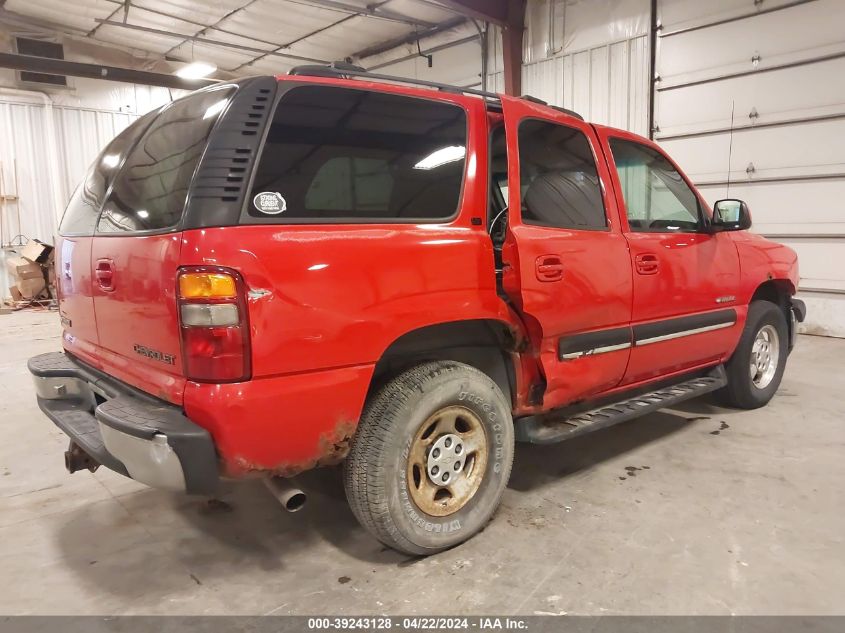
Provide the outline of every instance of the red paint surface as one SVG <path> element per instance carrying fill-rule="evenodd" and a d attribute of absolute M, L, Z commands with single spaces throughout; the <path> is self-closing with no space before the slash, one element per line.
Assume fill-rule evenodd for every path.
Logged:
<path fill-rule="evenodd" d="M 741 306 L 737 300 L 740 283 L 740 261 L 730 233 L 662 233 L 630 232 L 621 187 L 616 170 L 610 169 L 610 178 L 630 251 L 633 286 L 631 323 L 634 325 Z M 712 331 L 633 348 L 623 384 L 635 383 L 676 371 L 694 367 L 704 362 L 717 362 L 730 355 L 738 340 L 744 321 L 744 313 L 733 328 Z M 707 204 L 678 166 L 658 145 L 637 135 L 596 125 L 609 166 L 614 165 L 609 140 L 613 137 L 622 138 L 648 146 L 664 155 L 697 194 L 707 216 L 713 215 Z M 732 301 L 716 302 L 718 298 L 735 297 Z"/>
<path fill-rule="evenodd" d="M 115 377 L 172 403 L 181 404 L 185 381 L 182 369 L 176 301 L 176 274 L 180 259 L 180 234 L 166 234 L 150 236 L 98 236 L 94 238 L 91 255 L 92 267 L 96 273 L 99 261 L 109 261 L 113 272 L 108 282 L 110 290 L 96 277 L 92 281 L 94 309 L 103 367 Z M 175 357 L 172 365 L 135 352 L 136 344 Z"/>
<path fill-rule="evenodd" d="M 360 81 L 296 77 L 297 81 L 346 85 L 449 101 L 465 108 L 470 122 L 465 178 L 460 210 L 455 220 L 441 224 L 401 225 L 254 225 L 195 230 L 156 236 L 60 238 L 57 260 L 62 315 L 73 322 L 65 331 L 64 348 L 122 380 L 170 402 L 183 405 L 187 416 L 212 432 L 227 475 L 240 476 L 256 470 L 281 470 L 312 466 L 355 428 L 364 404 L 376 362 L 393 341 L 419 327 L 468 319 L 493 319 L 506 325 L 526 346 L 509 353 L 516 380 L 514 413 L 536 412 L 725 360 L 737 345 L 750 298 L 759 285 L 772 277 L 793 290 L 798 284 L 795 252 L 747 232 L 714 234 L 630 234 L 606 136 L 613 134 L 642 142 L 641 137 L 584 123 L 546 107 L 503 96 L 505 124 L 509 133 L 510 227 L 504 250 L 504 283 L 515 308 L 509 307 L 496 293 L 493 247 L 486 231 L 488 140 L 490 118 L 480 98 Z M 557 121 L 583 130 L 592 145 L 602 182 L 609 225 L 608 231 L 574 231 L 526 225 L 521 221 L 515 131 L 520 119 L 531 116 Z M 252 380 L 229 384 L 202 384 L 184 380 L 175 296 L 179 266 L 221 265 L 238 271 L 251 293 L 247 301 L 252 354 Z M 562 362 L 557 360 L 557 340 L 562 336 L 722 309 L 735 306 L 739 319 L 734 327 L 636 348 Z M 176 357 L 173 366 L 135 353 L 136 343 Z M 531 386 L 546 383 L 543 407 L 528 404 Z M 108 261 L 113 273 L 102 284 L 94 273 L 99 261 Z M 637 274 L 638 256 L 659 264 L 655 273 Z M 735 295 L 734 303 L 716 304 L 716 297 Z"/>
<path fill-rule="evenodd" d="M 558 360 L 558 340 L 566 335 L 629 325 L 631 315 L 631 277 L 627 244 L 618 219 L 617 204 L 608 187 L 604 188 L 603 195 L 609 230 L 570 230 L 525 224 L 521 219 L 520 180 L 517 137 L 519 123 L 526 118 L 541 119 L 573 127 L 585 134 L 593 149 L 600 179 L 606 183 L 609 179 L 609 172 L 593 127 L 562 113 L 519 99 L 503 97 L 508 153 L 509 229 L 504 257 L 509 265 L 505 272 L 504 286 L 525 318 L 533 348 L 539 351 L 541 368 L 547 384 L 543 407 L 551 408 L 592 396 L 616 386 L 623 378 L 630 353 L 628 349 L 562 362 Z M 537 260 L 549 256 L 561 263 L 562 274 L 558 280 L 549 281 L 537 276 Z"/>

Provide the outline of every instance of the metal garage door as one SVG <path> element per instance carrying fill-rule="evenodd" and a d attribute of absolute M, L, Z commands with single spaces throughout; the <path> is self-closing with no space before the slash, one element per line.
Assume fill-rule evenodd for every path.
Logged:
<path fill-rule="evenodd" d="M 655 138 L 678 160 L 711 203 L 728 194 L 748 201 L 756 231 L 793 247 L 800 255 L 801 291 L 810 311 L 804 331 L 845 337 L 845 108 L 845 3 L 840 0 L 659 0 L 658 11 L 660 26 L 657 48 L 655 110 Z"/>

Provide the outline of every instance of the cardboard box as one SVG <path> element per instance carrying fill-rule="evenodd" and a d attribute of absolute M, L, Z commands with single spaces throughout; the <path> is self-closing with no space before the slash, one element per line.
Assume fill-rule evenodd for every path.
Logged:
<path fill-rule="evenodd" d="M 45 263 L 53 250 L 53 247 L 38 240 L 32 239 L 21 249 L 21 256 L 33 262 L 41 263 Z"/>
<path fill-rule="evenodd" d="M 39 296 L 44 290 L 46 286 L 44 279 L 43 278 L 20 280 L 17 284 L 17 288 L 25 300 L 26 299 L 33 299 Z"/>
<path fill-rule="evenodd" d="M 11 297 L 13 301 L 23 301 L 24 298 L 17 286 L 12 286 L 8 289 L 10 290 Z"/>
<path fill-rule="evenodd" d="M 11 257 L 6 260 L 6 266 L 9 273 L 15 280 L 19 280 L 43 278 L 43 272 L 40 265 L 21 257 Z"/>

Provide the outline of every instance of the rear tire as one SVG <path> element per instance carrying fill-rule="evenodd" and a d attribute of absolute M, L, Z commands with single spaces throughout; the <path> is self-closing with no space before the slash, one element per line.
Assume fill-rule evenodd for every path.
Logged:
<path fill-rule="evenodd" d="M 468 539 L 485 526 L 498 506 L 510 474 L 514 451 L 514 436 L 510 405 L 493 379 L 473 367 L 452 361 L 439 361 L 421 364 L 396 376 L 371 397 L 366 406 L 344 467 L 344 483 L 349 504 L 358 521 L 380 541 L 394 549 L 414 555 L 427 555 L 443 551 Z"/>
<path fill-rule="evenodd" d="M 726 365 L 728 385 L 716 393 L 720 403 L 743 409 L 754 409 L 766 405 L 774 395 L 780 384 L 783 374 L 788 353 L 788 329 L 785 315 L 779 306 L 768 301 L 758 300 L 750 303 L 746 324 L 735 352 Z"/>

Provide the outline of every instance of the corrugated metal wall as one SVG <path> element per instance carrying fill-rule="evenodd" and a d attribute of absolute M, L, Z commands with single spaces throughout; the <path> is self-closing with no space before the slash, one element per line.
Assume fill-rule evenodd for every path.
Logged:
<path fill-rule="evenodd" d="M 138 115 L 54 105 L 34 93 L 31 99 L 25 94 L 8 97 L 0 96 L 0 187 L 0 223 L 2 244 L 7 244 L 19 234 L 51 243 L 64 206 L 89 165 L 102 147 L 133 120 Z M 3 264 L 0 268 L 0 294 L 8 296 L 8 282 Z"/>
<path fill-rule="evenodd" d="M 523 53 L 522 92 L 578 112 L 588 120 L 647 134 L 648 102 L 648 19 L 649 3 L 645 0 L 530 0 L 527 9 Z M 490 40 L 489 89 L 500 92 L 504 90 L 500 32 L 493 28 Z"/>
<path fill-rule="evenodd" d="M 567 54 L 559 54 L 549 59 L 524 65 L 522 70 L 523 92 L 547 101 L 576 111 L 590 121 L 630 130 L 640 134 L 647 134 L 648 102 L 648 39 L 646 35 Z M 491 76 L 490 89 L 503 92 L 503 73 L 497 72 Z"/>

